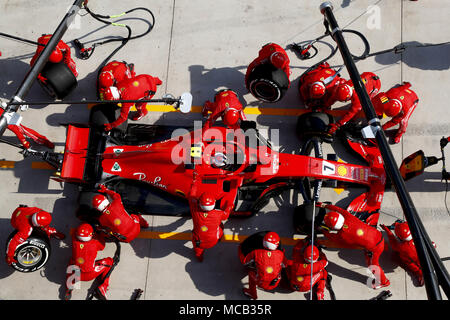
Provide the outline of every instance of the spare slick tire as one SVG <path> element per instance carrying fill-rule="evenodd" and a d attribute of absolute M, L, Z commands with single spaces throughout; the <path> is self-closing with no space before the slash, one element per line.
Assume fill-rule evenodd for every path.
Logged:
<path fill-rule="evenodd" d="M 47 93 L 53 98 L 62 99 L 70 93 L 76 88 L 78 83 L 76 77 L 70 69 L 64 62 L 56 63 L 47 62 L 42 71 L 41 72 L 42 77 L 47 78 L 46 83 L 39 81 L 42 86 Z"/>
<path fill-rule="evenodd" d="M 269 63 L 257 65 L 253 70 L 251 70 L 247 79 L 246 87 L 255 98 L 262 101 L 272 103 L 276 102 L 282 99 L 290 85 L 289 76 L 281 69 L 276 67 Z"/>
<path fill-rule="evenodd" d="M 17 246 L 14 257 L 17 262 L 12 262 L 11 267 L 20 272 L 27 273 L 33 272 L 39 270 L 47 263 L 51 253 L 51 248 L 49 239 L 46 233 L 38 228 L 34 228 L 29 238 L 21 244 Z M 17 230 L 10 234 L 7 241 L 7 246 L 9 243 L 12 238 L 17 232 Z"/>
<path fill-rule="evenodd" d="M 296 131 L 297 135 L 300 140 L 305 140 L 309 139 L 314 136 L 319 137 L 323 142 L 332 143 L 333 141 L 333 135 L 328 134 L 327 132 L 330 124 L 334 123 L 334 119 L 332 115 L 326 113 L 316 112 L 309 112 L 299 116 L 297 120 Z"/>

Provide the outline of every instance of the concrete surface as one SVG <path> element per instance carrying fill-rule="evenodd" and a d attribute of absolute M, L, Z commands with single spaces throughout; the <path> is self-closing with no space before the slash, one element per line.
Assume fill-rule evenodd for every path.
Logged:
<path fill-rule="evenodd" d="M 145 6 L 152 10 L 156 18 L 155 28 L 148 36 L 131 42 L 116 55 L 116 59 L 135 63 L 137 72 L 155 75 L 164 80 L 155 97 L 168 93 L 177 95 L 190 90 L 197 107 L 212 98 L 217 90 L 226 87 L 236 90 L 245 106 L 264 108 L 303 108 L 297 93 L 298 78 L 305 69 L 329 53 L 327 45 L 319 45 L 320 53 L 315 59 L 300 61 L 292 51 L 288 51 L 292 67 L 291 88 L 279 103 L 266 104 L 256 101 L 245 89 L 244 76 L 247 65 L 256 57 L 261 46 L 270 41 L 284 45 L 316 38 L 324 32 L 319 6 L 322 1 L 290 0 L 282 1 L 192 0 L 116 1 L 108 0 L 100 1 L 90 0 L 89 7 L 96 13 L 115 14 L 137 6 Z M 221 243 L 206 252 L 204 263 L 196 262 L 190 240 L 152 239 L 139 238 L 130 244 L 122 244 L 122 260 L 112 275 L 109 294 L 110 299 L 128 300 L 136 287 L 145 290 L 141 299 L 154 300 L 248 300 L 241 292 L 242 286 L 247 284 L 245 269 L 239 263 L 236 242 Z M 412 48 L 399 55 L 389 54 L 374 57 L 356 63 L 360 72 L 371 71 L 380 75 L 383 91 L 402 81 L 410 81 L 421 99 L 411 121 L 401 144 L 391 146 L 397 162 L 420 148 L 428 155 L 440 156 L 439 139 L 450 134 L 448 105 L 449 98 L 449 45 L 424 48 Z M 358 30 L 366 36 L 373 52 L 390 48 L 402 42 L 410 44 L 440 43 L 448 40 L 450 2 L 438 0 L 412 2 L 404 0 L 334 0 L 335 14 L 340 26 Z M 0 248 L 5 248 L 7 237 L 12 230 L 9 220 L 13 210 L 21 203 L 41 208 L 54 213 L 54 225 L 67 234 L 80 223 L 74 216 L 78 187 L 49 180 L 52 170 L 32 169 L 33 158 L 23 159 L 12 146 L 0 145 L 0 160 L 15 161 L 15 168 L 0 168 Z M 54 300 L 62 297 L 66 266 L 71 254 L 69 238 L 63 241 L 52 240 L 52 255 L 47 265 L 40 271 L 30 274 L 15 272 L 0 260 L 0 300 Z M 427 169 L 423 175 L 406 183 L 428 233 L 436 243 L 438 252 L 448 269 L 450 252 L 448 232 L 450 221 L 444 202 L 445 185 L 440 180 L 440 164 Z M 73 1 L 50 1 L 0 0 L 0 31 L 35 40 L 43 33 L 51 33 Z M 345 249 L 325 249 L 330 263 L 328 269 L 333 276 L 333 286 L 338 300 L 367 300 L 380 293 L 366 287 L 367 274 L 362 251 Z M 225 234 L 247 235 L 269 228 L 288 238 L 293 237 L 292 214 L 294 205 L 300 201 L 297 194 L 285 193 L 255 216 L 247 219 L 228 219 Z M 60 123 L 87 121 L 89 112 L 85 105 L 34 106 L 23 114 L 23 122 L 54 141 L 61 152 L 64 145 L 66 129 Z M 29 68 L 29 62 L 35 50 L 34 46 L 0 38 L 0 97 L 5 101 L 12 96 Z M 426 300 L 425 287 L 417 287 L 407 273 L 393 261 L 390 249 L 381 256 L 381 264 L 391 282 L 392 300 Z M 75 59 L 79 71 L 78 88 L 66 99 L 95 98 L 96 68 L 117 44 L 108 44 L 97 48 L 89 60 Z M 294 135 L 296 116 L 248 115 L 263 129 L 280 130 L 279 148 L 286 152 L 298 151 L 300 143 Z M 104 26 L 88 16 L 81 16 L 63 38 L 66 42 L 78 37 L 83 43 L 91 43 L 107 37 L 126 34 L 123 28 Z M 151 224 L 150 231 L 167 232 L 190 232 L 192 224 L 189 218 L 146 216 Z M 187 124 L 202 118 L 199 113 L 189 114 L 151 112 L 142 123 Z M 389 190 L 385 195 L 380 223 L 390 224 L 403 215 L 395 193 Z M 258 291 L 259 300 L 309 300 L 309 294 L 291 292 L 283 285 L 272 292 Z M 322 199 L 344 205 L 359 194 L 357 190 L 347 190 L 339 194 L 330 189 L 322 192 Z M 118 20 L 130 24 L 137 34 L 145 29 L 144 14 L 138 13 Z M 44 100 L 48 98 L 36 83 L 28 95 L 29 100 Z M 362 53 L 361 42 L 353 36 L 345 36 L 354 54 Z M 82 283 L 81 288 L 74 291 L 73 299 L 85 300 L 90 283 Z M 98 255 L 105 257 L 114 254 L 114 244 L 108 242 L 106 250 Z M 338 53 L 329 63 L 337 66 L 343 63 Z M 287 253 L 290 258 L 292 246 L 287 246 Z M 331 147 L 326 145 L 326 152 L 332 152 Z M 342 76 L 348 78 L 347 72 L 342 70 Z M 5 136 L 14 139 L 8 131 Z"/>

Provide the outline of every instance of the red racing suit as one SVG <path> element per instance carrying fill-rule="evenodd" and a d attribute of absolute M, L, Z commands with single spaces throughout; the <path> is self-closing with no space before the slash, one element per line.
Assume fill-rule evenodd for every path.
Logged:
<path fill-rule="evenodd" d="M 306 261 L 305 261 L 303 253 L 305 248 L 307 247 L 307 243 L 303 239 L 298 241 L 293 250 L 292 256 L 294 260 L 289 260 L 287 264 L 287 274 L 292 290 L 303 292 L 308 292 L 311 288 L 311 268 L 312 266 L 313 278 L 313 286 L 317 285 L 317 294 L 318 300 L 323 300 L 325 286 L 328 274 L 325 268 L 328 264 L 327 258 L 323 252 L 320 251 L 319 260 L 312 264 Z"/>
<path fill-rule="evenodd" d="M 63 56 L 63 62 L 67 65 L 74 75 L 76 77 L 78 77 L 78 73 L 76 67 L 76 65 L 71 56 L 71 52 L 70 48 L 66 43 L 61 40 L 60 40 L 56 47 L 62 52 Z M 31 66 L 33 66 L 35 62 L 41 53 L 45 48 L 44 46 L 39 45 L 30 63 Z M 37 42 L 44 45 L 48 45 L 47 44 L 52 36 L 53 35 L 44 35 L 39 38 Z M 38 77 L 40 81 L 44 80 L 44 83 L 46 79 L 39 75 Z"/>
<path fill-rule="evenodd" d="M 30 138 L 38 144 L 43 145 L 51 149 L 54 149 L 54 144 L 44 136 L 40 134 L 32 129 L 25 126 L 21 124 L 9 124 L 7 128 L 13 132 L 17 137 L 20 141 L 23 146 L 27 149 L 29 149 L 31 145 L 26 139 L 26 137 Z M 4 113 L 4 109 L 0 107 L 0 116 Z"/>
<path fill-rule="evenodd" d="M 391 231 L 388 227 L 384 225 L 379 225 L 386 231 L 391 247 L 398 257 L 403 267 L 410 271 L 418 280 L 421 285 L 425 284 L 424 283 L 423 276 L 414 242 L 413 240 L 407 241 L 400 241 Z"/>
<path fill-rule="evenodd" d="M 262 47 L 258 53 L 258 57 L 250 63 L 247 69 L 245 77 L 245 83 L 248 84 L 248 78 L 253 69 L 259 65 L 268 62 L 270 62 L 270 58 L 273 53 L 278 52 L 283 55 L 284 59 L 283 65 L 279 66 L 284 72 L 288 78 L 291 72 L 289 67 L 290 61 L 288 56 L 286 52 L 282 47 L 277 44 L 273 43 L 268 43 Z"/>
<path fill-rule="evenodd" d="M 162 82 L 159 78 L 144 74 L 132 78 L 123 80 L 116 85 L 120 93 L 122 100 L 130 100 L 151 99 L 155 94 L 157 90 L 157 86 L 162 84 Z M 130 109 L 133 107 L 134 103 L 124 103 L 121 109 L 121 113 L 118 119 L 111 123 L 105 125 L 105 129 L 108 131 L 118 126 L 127 120 Z M 138 120 L 147 114 L 147 103 L 136 103 L 136 108 L 138 111 L 138 116 L 133 118 L 133 120 Z"/>
<path fill-rule="evenodd" d="M 17 230 L 17 232 L 8 243 L 6 253 L 8 259 L 12 261 L 14 257 L 16 248 L 21 244 L 26 241 L 31 234 L 34 227 L 31 220 L 34 213 L 38 212 L 45 211 L 37 207 L 19 207 L 14 210 L 11 219 L 11 224 L 13 228 Z M 56 229 L 49 226 L 39 228 L 46 233 L 49 238 L 59 232 Z"/>
<path fill-rule="evenodd" d="M 113 259 L 109 257 L 100 260 L 96 260 L 98 251 L 102 251 L 105 247 L 105 242 L 103 238 L 98 238 L 94 237 L 89 241 L 84 242 L 77 239 L 75 235 L 72 236 L 72 257 L 69 264 L 78 266 L 80 269 L 80 281 L 90 281 L 100 276 L 103 278 L 113 265 Z"/>
<path fill-rule="evenodd" d="M 248 273 L 249 279 L 249 290 L 252 296 L 256 298 L 257 297 L 256 288 L 257 286 L 265 290 L 272 290 L 277 287 L 281 279 L 281 272 L 283 267 L 287 264 L 285 256 L 283 251 L 279 250 L 256 249 L 247 254 L 244 260 L 244 265 L 249 265 L 254 263 L 254 268 L 250 269 Z"/>
<path fill-rule="evenodd" d="M 334 205 L 324 204 L 320 204 L 321 207 L 340 213 L 345 219 L 343 227 L 339 230 L 337 232 L 328 230 L 326 227 L 322 229 L 323 234 L 331 241 L 355 248 L 360 248 L 364 249 L 365 253 L 366 262 L 368 266 L 374 265 L 377 269 L 379 278 L 377 278 L 382 286 L 386 286 L 390 283 L 379 264 L 379 258 L 383 252 L 384 248 L 384 239 L 382 233 L 375 228 L 363 222 L 345 210 Z"/>
<path fill-rule="evenodd" d="M 128 79 L 132 78 L 136 76 L 136 74 L 134 70 L 134 66 L 127 64 L 126 62 L 112 61 L 107 64 L 102 68 L 101 73 L 105 72 L 109 72 L 113 75 L 114 79 L 114 86 L 117 86 L 117 84 L 127 79 Z M 100 87 L 99 89 L 100 91 L 100 95 L 105 88 Z"/>
<path fill-rule="evenodd" d="M 383 101 L 386 102 L 386 98 L 391 99 L 395 99 L 399 100 L 402 104 L 402 109 L 399 114 L 395 116 L 381 127 L 386 130 L 398 124 L 399 124 L 398 129 L 395 134 L 394 141 L 395 143 L 399 143 L 402 136 L 406 131 L 407 125 L 408 127 L 408 122 L 413 112 L 418 105 L 419 99 L 417 95 L 414 91 L 410 90 L 411 85 L 408 81 L 403 84 L 392 88 L 382 95 L 378 96 L 374 103 L 378 105 L 383 103 Z"/>
<path fill-rule="evenodd" d="M 321 110 L 329 109 L 338 100 L 336 96 L 338 86 L 342 83 L 346 83 L 346 80 L 337 75 L 336 71 L 330 67 L 329 63 L 324 62 L 312 70 L 302 75 L 299 80 L 299 89 L 301 98 L 307 108 L 317 108 Z M 314 99 L 310 97 L 310 86 L 316 82 L 322 82 L 325 86 L 325 95 L 319 99 Z"/>
<path fill-rule="evenodd" d="M 350 108 L 341 119 L 331 126 L 330 134 L 334 133 L 337 129 L 345 124 L 349 121 L 353 119 L 362 109 L 362 107 L 358 96 L 354 89 L 353 82 L 350 80 L 346 82 L 349 86 L 353 88 L 353 92 L 351 100 L 351 106 Z M 381 82 L 378 76 L 371 72 L 363 72 L 361 76 L 362 81 L 368 94 L 371 99 L 377 95 L 381 87 Z"/>
<path fill-rule="evenodd" d="M 146 226 L 147 222 L 139 215 L 132 214 L 130 215 L 125 209 L 121 200 L 121 196 L 117 193 L 104 187 L 100 189 L 100 192 L 104 192 L 112 198 L 112 202 L 108 206 L 102 213 L 98 220 L 101 225 L 108 228 L 112 232 L 117 233 L 121 235 L 127 239 L 121 241 L 129 243 L 133 240 L 139 235 L 141 226 Z"/>
<path fill-rule="evenodd" d="M 226 90 L 217 93 L 214 98 L 214 102 L 206 101 L 202 109 L 202 115 L 207 116 L 209 111 L 211 113 L 205 123 L 204 129 L 208 129 L 214 124 L 218 117 L 223 116 L 226 111 L 233 109 L 239 112 L 240 120 L 232 129 L 236 129 L 239 128 L 239 122 L 246 119 L 245 115 L 243 111 L 243 107 L 238 98 L 235 92 L 231 90 Z"/>

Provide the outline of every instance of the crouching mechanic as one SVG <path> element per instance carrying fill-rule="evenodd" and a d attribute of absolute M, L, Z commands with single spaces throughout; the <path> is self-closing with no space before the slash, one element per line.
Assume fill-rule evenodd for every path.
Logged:
<path fill-rule="evenodd" d="M 383 252 L 384 248 L 384 239 L 382 233 L 375 228 L 363 222 L 347 211 L 334 205 L 318 203 L 317 206 L 330 210 L 324 215 L 323 224 L 320 229 L 326 237 L 330 240 L 352 248 L 360 248 L 364 249 L 367 266 L 368 265 L 375 277 L 372 282 L 372 288 L 377 289 L 383 287 L 389 286 L 390 282 L 386 277 L 382 269 L 379 264 L 379 258 Z"/>
<path fill-rule="evenodd" d="M 26 139 L 27 137 L 33 140 L 35 143 L 46 146 L 47 148 L 54 149 L 54 144 L 46 137 L 40 134 L 34 130 L 25 126 L 21 124 L 21 116 L 17 120 L 12 122 L 8 124 L 7 128 L 13 132 L 17 137 L 24 148 L 29 149 L 31 146 L 30 142 Z M 0 117 L 4 113 L 4 109 L 0 107 Z"/>
<path fill-rule="evenodd" d="M 67 65 L 74 75 L 76 77 L 78 77 L 78 74 L 75 63 L 71 56 L 71 52 L 70 47 L 63 41 L 61 39 L 49 57 L 48 61 L 52 63 L 58 63 L 62 62 Z M 37 49 L 34 56 L 30 62 L 30 65 L 33 66 L 41 53 L 45 49 L 45 45 L 47 45 L 52 36 L 51 34 L 47 35 L 44 35 L 39 38 L 37 42 L 42 45 L 38 45 Z M 38 74 L 38 79 L 44 82 L 47 80 L 40 75 L 42 74 Z"/>
<path fill-rule="evenodd" d="M 413 239 L 407 222 L 400 221 L 396 221 L 393 225 L 389 226 L 384 225 L 380 225 L 387 234 L 391 246 L 396 255 L 399 259 L 401 264 L 404 268 L 412 273 L 416 278 L 420 286 L 424 286 L 424 281 L 422 271 Z M 393 229 L 394 233 L 390 230 Z M 435 246 L 434 241 L 433 244 Z"/>
<path fill-rule="evenodd" d="M 72 290 L 78 281 L 90 281 L 99 278 L 100 283 L 95 292 L 100 299 L 107 299 L 106 295 L 109 287 L 109 276 L 108 274 L 114 263 L 114 259 L 109 257 L 98 260 L 96 260 L 99 251 L 102 251 L 105 247 L 105 239 L 101 236 L 94 235 L 93 227 L 89 224 L 83 223 L 74 231 L 72 238 L 72 256 L 69 263 L 67 280 L 66 281 L 66 289 L 65 300 L 69 300 L 72 294 Z"/>
<path fill-rule="evenodd" d="M 157 90 L 157 87 L 163 83 L 159 78 L 144 74 L 128 79 L 126 79 L 118 83 L 116 87 L 114 86 L 106 88 L 103 95 L 104 100 L 149 100 L 154 96 Z M 121 107 L 121 112 L 119 118 L 114 121 L 115 122 L 105 124 L 105 130 L 108 131 L 120 125 L 128 119 L 128 115 L 134 104 L 137 110 L 137 115 L 131 118 L 135 121 L 139 120 L 148 113 L 147 106 L 147 102 L 142 103 L 123 103 Z"/>
<path fill-rule="evenodd" d="M 382 127 L 383 130 L 386 130 L 397 125 L 398 124 L 399 126 L 394 135 L 394 143 L 396 144 L 400 142 L 401 138 L 406 131 L 410 117 L 417 106 L 419 101 L 419 99 L 416 93 L 410 89 L 411 85 L 409 82 L 405 82 L 401 85 L 398 85 L 390 89 L 384 93 L 380 93 L 371 100 L 378 115 L 385 114 L 392 119 L 385 123 Z"/>
<path fill-rule="evenodd" d="M 21 205 L 12 212 L 11 223 L 12 227 L 18 231 L 12 238 L 7 245 L 6 256 L 6 261 L 8 265 L 18 262 L 15 258 L 15 251 L 19 245 L 26 241 L 33 231 L 34 228 L 39 228 L 46 233 L 49 238 L 52 237 L 62 241 L 65 237 L 64 233 L 59 232 L 54 228 L 49 226 L 52 220 L 52 217 L 50 213 L 36 207 L 30 207 Z"/>
<path fill-rule="evenodd" d="M 248 274 L 249 284 L 249 288 L 243 288 L 243 293 L 252 299 L 257 299 L 257 287 L 267 290 L 272 290 L 277 287 L 281 279 L 281 270 L 286 266 L 287 262 L 283 251 L 279 250 L 278 247 L 280 243 L 280 238 L 278 234 L 274 232 L 268 232 L 263 239 L 263 249 L 255 249 L 245 256 L 243 263 L 245 266 L 249 267 Z"/>
<path fill-rule="evenodd" d="M 351 120 L 355 118 L 362 109 L 362 106 L 358 96 L 354 89 L 353 82 L 350 80 L 345 83 L 341 84 L 338 89 L 340 95 L 347 96 L 347 100 L 351 100 L 351 104 L 350 108 L 339 121 L 330 125 L 328 132 L 330 134 L 334 134 L 340 127 L 344 125 Z M 371 99 L 377 95 L 381 87 L 381 82 L 379 77 L 375 74 L 371 72 L 365 72 L 360 75 L 366 91 Z"/>
<path fill-rule="evenodd" d="M 125 62 L 113 61 L 105 65 L 102 69 L 99 75 L 98 84 L 99 93 L 100 99 L 104 100 L 103 96 L 106 89 L 110 87 L 117 87 L 117 84 L 123 81 L 123 80 L 132 78 L 136 76 L 136 74 L 134 71 L 134 64 L 129 64 Z"/>
<path fill-rule="evenodd" d="M 238 98 L 237 94 L 232 90 L 227 89 L 219 92 L 214 96 L 214 102 L 206 101 L 202 109 L 202 114 L 204 117 L 208 116 L 206 121 L 203 127 L 205 130 L 213 126 L 216 120 L 221 116 L 224 123 L 227 127 L 232 129 L 236 129 L 240 127 L 240 122 L 246 119 L 245 115 L 243 111 L 243 107 Z M 209 111 L 212 114 L 208 115 Z"/>
<path fill-rule="evenodd" d="M 320 64 L 315 68 L 305 73 L 300 77 L 299 90 L 301 98 L 307 108 L 312 108 L 321 111 L 325 111 L 331 107 L 335 102 L 339 101 L 344 102 L 349 100 L 352 94 L 352 88 L 346 84 L 346 80 L 340 77 L 340 76 L 335 70 L 331 68 L 327 62 L 325 62 Z"/>
<path fill-rule="evenodd" d="M 305 239 L 300 239 L 294 247 L 292 255 L 293 259 L 287 261 L 286 271 L 292 290 L 303 292 L 308 292 L 311 288 L 311 281 L 312 281 L 313 290 L 315 291 L 315 296 L 317 300 L 324 300 L 324 292 L 326 285 L 328 274 L 325 268 L 328 264 L 325 254 L 315 246 L 311 245 L 309 241 Z M 313 275 L 311 279 L 311 270 Z"/>
<path fill-rule="evenodd" d="M 228 219 L 232 206 L 225 209 L 227 210 L 215 209 L 216 200 L 213 194 L 205 192 L 199 197 L 198 201 L 195 197 L 190 197 L 189 203 L 193 222 L 192 242 L 196 258 L 200 261 L 203 261 L 204 253 L 205 249 L 208 249 L 214 247 L 222 237 L 224 227 L 223 222 Z"/>
<path fill-rule="evenodd" d="M 141 228 L 148 228 L 149 226 L 148 222 L 139 215 L 133 214 L 130 215 L 125 209 L 122 202 L 121 197 L 118 193 L 108 189 L 103 185 L 100 185 L 99 192 L 106 194 L 112 198 L 112 202 L 110 202 L 106 196 L 101 194 L 94 196 L 92 204 L 95 209 L 101 212 L 98 222 L 102 227 L 106 227 L 111 232 L 120 235 L 120 241 L 129 243 L 137 237 Z"/>

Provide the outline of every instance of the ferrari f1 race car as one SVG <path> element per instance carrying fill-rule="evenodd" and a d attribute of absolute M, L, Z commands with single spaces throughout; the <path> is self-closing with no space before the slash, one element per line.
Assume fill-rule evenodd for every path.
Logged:
<path fill-rule="evenodd" d="M 295 210 L 294 221 L 299 232 L 307 232 L 305 227 L 311 225 L 311 201 L 318 201 L 321 187 L 335 187 L 349 184 L 364 187 L 368 190 L 354 200 L 347 209 L 370 224 L 376 223 L 385 188 L 386 176 L 379 150 L 374 143 L 359 140 L 349 134 L 344 138 L 349 147 L 366 161 L 367 165 L 362 165 L 339 162 L 334 158 L 324 159 L 321 145 L 328 125 L 333 120 L 330 115 L 313 112 L 300 116 L 298 123 L 298 132 L 305 142 L 300 155 L 276 152 L 272 144 L 261 135 L 253 121 L 244 121 L 239 130 L 232 130 L 218 125 L 205 130 L 201 125 L 192 128 L 126 123 L 108 133 L 103 130 L 103 125 L 115 117 L 120 110 L 115 104 L 100 104 L 92 107 L 88 124 L 68 124 L 65 152 L 61 154 L 44 152 L 37 154 L 57 168 L 55 180 L 80 185 L 80 193 L 78 217 L 87 221 L 94 212 L 91 204 L 100 183 L 108 188 L 120 194 L 127 211 L 149 214 L 181 216 L 190 214 L 188 201 L 193 184 L 200 193 L 205 190 L 217 196 L 216 207 L 225 208 L 229 203 L 233 204 L 232 215 L 251 215 L 262 209 L 272 197 L 288 189 L 300 189 L 305 202 Z M 314 156 L 309 155 L 314 148 Z"/>

